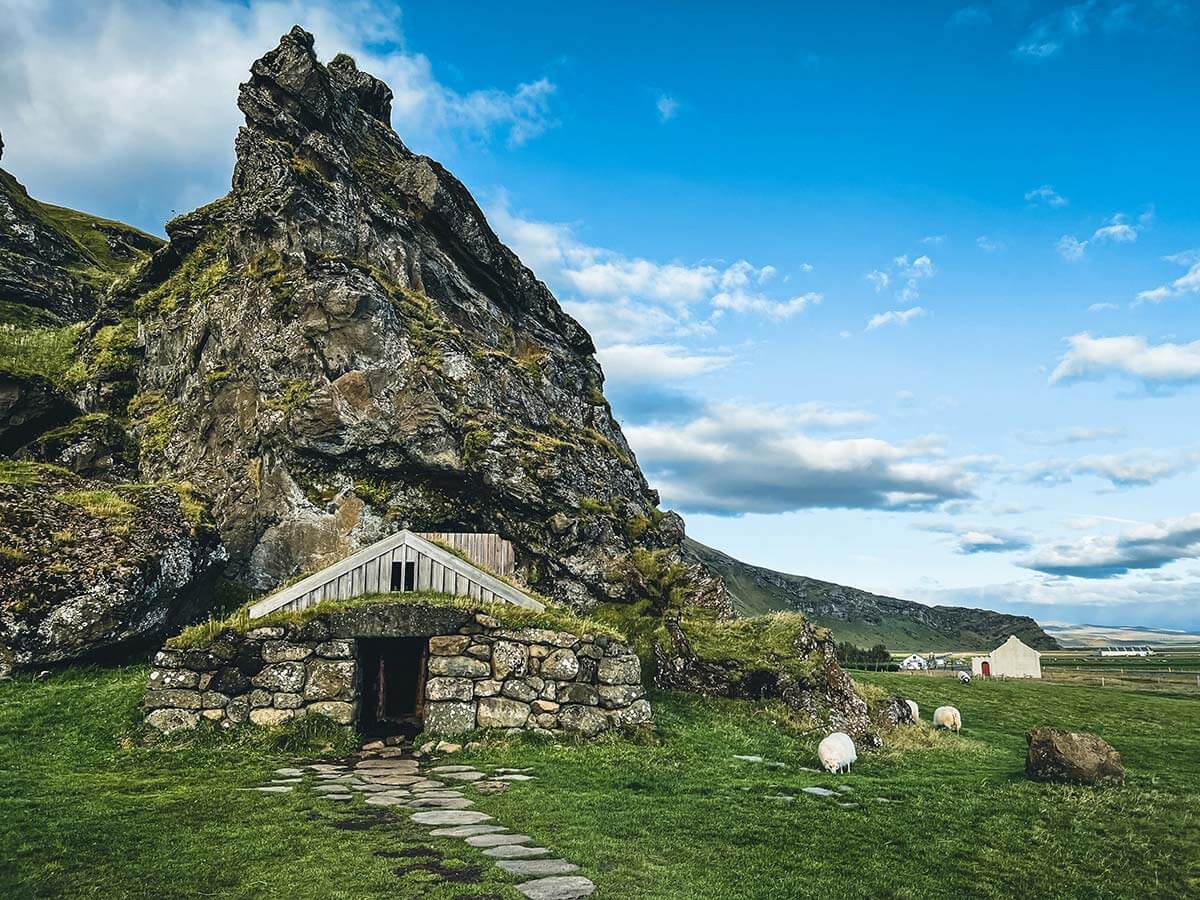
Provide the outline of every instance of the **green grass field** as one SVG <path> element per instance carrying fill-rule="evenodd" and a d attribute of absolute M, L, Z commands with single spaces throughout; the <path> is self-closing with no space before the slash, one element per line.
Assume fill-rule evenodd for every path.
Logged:
<path fill-rule="evenodd" d="M 925 718 L 942 701 L 957 704 L 965 719 L 962 737 L 904 728 L 886 751 L 864 755 L 849 775 L 836 778 L 812 771 L 817 735 L 798 734 L 778 706 L 654 694 L 660 734 L 648 743 L 611 739 L 583 745 L 495 739 L 465 758 L 483 764 L 533 766 L 537 778 L 500 795 L 479 798 L 476 805 L 583 866 L 602 898 L 988 897 L 1183 897 L 1200 895 L 1200 705 L 1195 700 L 1034 682 L 977 682 L 966 687 L 944 678 L 869 673 L 862 681 L 916 698 Z M 0 683 L 0 897 L 277 897 L 518 898 L 510 878 L 484 864 L 476 884 L 445 883 L 421 870 L 397 873 L 397 853 L 418 846 L 419 837 L 401 813 L 388 830 L 345 830 L 334 825 L 346 813 L 305 792 L 271 796 L 241 791 L 330 738 L 329 733 L 242 736 L 234 742 L 200 739 L 178 750 L 147 748 L 131 741 L 145 668 L 63 672 L 44 682 L 21 679 Z M 1024 730 L 1040 723 L 1096 730 L 1122 750 L 1130 777 L 1123 789 L 1036 785 L 1023 777 Z M 809 786 L 848 786 L 852 809 L 801 792 Z M 455 865 L 479 865 L 483 859 L 459 843 L 436 843 Z M 756 754 L 786 764 L 779 768 L 737 761 L 732 754 Z"/>

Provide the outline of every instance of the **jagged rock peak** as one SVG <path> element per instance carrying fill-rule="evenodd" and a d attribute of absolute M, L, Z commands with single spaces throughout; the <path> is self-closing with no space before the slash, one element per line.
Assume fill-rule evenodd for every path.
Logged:
<path fill-rule="evenodd" d="M 390 117 L 392 92 L 384 82 L 367 73 L 359 71 L 353 59 L 345 54 L 338 54 L 327 67 L 320 63 L 315 55 L 313 35 L 296 25 L 289 33 L 283 36 L 278 46 L 252 64 L 250 80 L 240 86 L 238 106 L 246 115 L 248 124 L 294 137 L 308 130 L 343 130 L 353 125 L 354 111 L 358 110 L 386 124 Z"/>

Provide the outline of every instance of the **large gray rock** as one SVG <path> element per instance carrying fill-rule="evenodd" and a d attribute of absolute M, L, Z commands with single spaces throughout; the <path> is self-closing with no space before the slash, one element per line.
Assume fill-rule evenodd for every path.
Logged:
<path fill-rule="evenodd" d="M 424 730 L 434 734 L 456 734 L 474 730 L 476 726 L 476 706 L 474 702 L 464 702 L 449 701 L 445 702 L 430 702 L 425 705 L 424 714 Z"/>
<path fill-rule="evenodd" d="M 81 478 L 65 470 L 27 463 L 20 478 L 0 482 L 0 544 L 7 550 L 0 562 L 0 674 L 132 651 L 158 641 L 198 614 L 210 600 L 208 580 L 220 570 L 223 553 L 200 502 L 167 486 L 121 485 Z M 186 499 L 195 521 L 190 521 L 181 498 Z"/>
<path fill-rule="evenodd" d="M 353 661 L 345 661 L 318 659 L 307 664 L 307 678 L 304 688 L 304 695 L 307 700 L 343 700 L 352 698 L 355 685 L 356 665 Z"/>
<path fill-rule="evenodd" d="M 1098 735 L 1053 728 L 1038 728 L 1027 733 L 1026 774 L 1034 780 L 1056 782 L 1095 783 L 1102 782 L 1123 783 L 1125 776 L 1120 753 Z"/>
<path fill-rule="evenodd" d="M 530 711 L 529 706 L 525 703 L 510 699 L 497 697 L 479 699 L 478 704 L 478 722 L 481 727 L 519 728 L 524 726 L 529 717 Z"/>

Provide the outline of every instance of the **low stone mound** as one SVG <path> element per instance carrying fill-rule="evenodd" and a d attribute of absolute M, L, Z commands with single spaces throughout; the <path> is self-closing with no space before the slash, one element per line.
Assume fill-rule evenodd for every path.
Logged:
<path fill-rule="evenodd" d="M 1054 728 L 1038 728 L 1026 733 L 1028 751 L 1026 761 L 1026 773 L 1031 779 L 1049 782 L 1088 783 L 1123 783 L 1125 775 L 1120 753 L 1097 735 Z"/>

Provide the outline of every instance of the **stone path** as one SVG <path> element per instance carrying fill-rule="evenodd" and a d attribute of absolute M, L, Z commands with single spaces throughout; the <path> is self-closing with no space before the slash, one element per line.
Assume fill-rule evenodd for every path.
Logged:
<path fill-rule="evenodd" d="M 595 892 L 595 883 L 577 874 L 579 866 L 553 855 L 549 849 L 534 845 L 531 836 L 515 833 L 495 822 L 491 815 L 475 809 L 471 794 L 498 794 L 521 782 L 532 780 L 531 770 L 502 768 L 487 772 L 468 765 L 436 765 L 423 767 L 420 761 L 405 750 L 372 741 L 355 760 L 344 764 L 320 763 L 278 769 L 270 783 L 251 789 L 268 793 L 285 793 L 304 785 L 326 801 L 348 803 L 360 796 L 366 806 L 409 809 L 412 822 L 429 829 L 432 837 L 459 839 L 508 874 L 524 879 L 515 887 L 530 900 L 579 900 Z"/>

